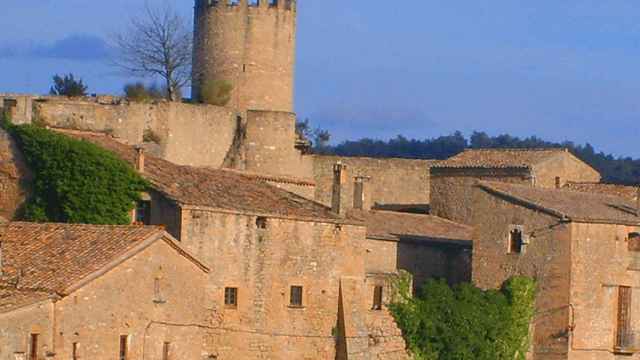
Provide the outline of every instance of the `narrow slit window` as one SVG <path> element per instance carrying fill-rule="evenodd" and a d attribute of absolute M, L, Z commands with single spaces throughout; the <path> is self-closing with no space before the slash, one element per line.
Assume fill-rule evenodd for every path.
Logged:
<path fill-rule="evenodd" d="M 509 253 L 516 254 L 521 254 L 523 251 L 524 242 L 523 241 L 523 233 L 521 228 L 512 228 L 509 234 Z"/>
<path fill-rule="evenodd" d="M 229 288 L 225 288 L 225 293 L 224 302 L 226 307 L 231 308 L 237 308 L 238 302 L 238 288 L 237 288 L 227 287 Z"/>
<path fill-rule="evenodd" d="M 75 341 L 72 345 L 72 360 L 78 360 L 79 358 L 79 344 L 76 342 Z"/>
<path fill-rule="evenodd" d="M 631 324 L 631 312 L 632 290 L 630 287 L 622 286 L 618 288 L 618 304 L 617 315 L 616 338 L 616 348 L 619 350 L 630 349 L 633 345 L 633 334 Z"/>
<path fill-rule="evenodd" d="M 256 222 L 256 227 L 261 230 L 265 230 L 267 227 L 267 218 L 265 217 L 257 217 Z"/>
<path fill-rule="evenodd" d="M 170 352 L 171 344 L 168 342 L 164 342 L 163 347 L 163 354 L 162 359 L 165 360 L 169 360 L 170 358 Z"/>
<path fill-rule="evenodd" d="M 381 286 L 375 286 L 374 290 L 373 301 L 373 305 L 372 309 L 375 310 L 382 310 L 383 296 L 383 287 Z"/>
<path fill-rule="evenodd" d="M 303 287 L 301 286 L 293 286 L 291 287 L 290 296 L 290 306 L 295 307 L 302 307 L 303 305 Z"/>
<path fill-rule="evenodd" d="M 128 335 L 121 335 L 120 337 L 119 356 L 119 360 L 128 360 Z"/>

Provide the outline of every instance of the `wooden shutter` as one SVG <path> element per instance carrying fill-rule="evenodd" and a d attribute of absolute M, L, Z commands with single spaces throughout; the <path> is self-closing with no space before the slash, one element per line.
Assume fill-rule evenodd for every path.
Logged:
<path fill-rule="evenodd" d="M 631 312 L 632 289 L 630 287 L 620 286 L 618 292 L 618 309 L 617 324 L 616 345 L 618 349 L 622 349 L 627 348 L 632 345 Z"/>

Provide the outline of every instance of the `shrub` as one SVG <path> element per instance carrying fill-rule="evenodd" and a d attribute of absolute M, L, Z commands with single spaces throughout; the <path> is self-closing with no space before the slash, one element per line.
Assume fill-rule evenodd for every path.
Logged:
<path fill-rule="evenodd" d="M 231 98 L 231 92 L 233 89 L 233 85 L 227 81 L 221 80 L 214 81 L 209 81 L 205 82 L 201 87 L 200 101 L 207 104 L 219 106 L 226 106 Z"/>
<path fill-rule="evenodd" d="M 76 80 L 73 74 L 70 74 L 62 76 L 56 74 L 53 78 L 54 84 L 50 89 L 50 94 L 53 95 L 75 97 L 79 97 L 86 96 L 88 87 L 84 84 L 82 79 Z"/>
<path fill-rule="evenodd" d="M 76 140 L 49 130 L 31 125 L 9 125 L 5 123 L 5 127 L 16 139 L 34 176 L 31 195 L 27 202 L 23 216 L 25 220 L 39 222 L 52 222 L 102 224 L 130 224 L 130 212 L 148 185 L 129 164 L 118 158 L 113 154 L 89 142 Z"/>
<path fill-rule="evenodd" d="M 507 281 L 501 290 L 490 290 L 484 291 L 469 284 L 464 284 L 451 288 L 443 281 L 432 280 L 427 283 L 418 297 L 392 303 L 390 309 L 402 331 L 409 348 L 417 359 L 424 360 L 473 360 L 524 360 L 529 346 L 529 327 L 534 314 L 535 292 L 535 282 L 529 278 L 517 277 Z"/>
<path fill-rule="evenodd" d="M 138 102 L 147 102 L 162 99 L 166 97 L 165 92 L 156 85 L 155 84 L 148 86 L 141 82 L 136 82 L 124 86 L 124 93 L 126 98 L 131 101 Z"/>

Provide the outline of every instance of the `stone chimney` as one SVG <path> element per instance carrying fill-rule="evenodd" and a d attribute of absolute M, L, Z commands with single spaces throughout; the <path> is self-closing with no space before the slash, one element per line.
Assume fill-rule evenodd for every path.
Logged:
<path fill-rule="evenodd" d="M 369 188 L 368 183 L 371 177 L 363 176 L 355 176 L 354 186 L 353 203 L 353 208 L 357 210 L 368 210 L 372 206 L 368 203 L 369 199 L 370 201 L 368 192 Z"/>
<path fill-rule="evenodd" d="M 347 172 L 347 166 L 341 163 L 342 162 L 337 162 L 333 167 L 333 171 L 334 175 L 333 179 L 332 200 L 332 205 L 331 207 L 333 212 L 341 216 L 345 216 L 348 209 L 347 202 L 346 186 L 348 177 Z"/>
<path fill-rule="evenodd" d="M 135 163 L 136 171 L 137 169 L 140 173 L 144 173 L 145 169 L 145 157 L 144 148 L 141 146 L 136 146 L 136 156 Z"/>

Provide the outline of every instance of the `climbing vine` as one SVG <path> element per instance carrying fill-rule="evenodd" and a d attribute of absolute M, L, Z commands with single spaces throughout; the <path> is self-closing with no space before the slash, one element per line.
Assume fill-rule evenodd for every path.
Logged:
<path fill-rule="evenodd" d="M 529 347 L 529 328 L 534 315 L 535 293 L 535 282 L 531 279 L 523 277 L 514 277 L 506 282 L 500 290 L 482 290 L 469 284 L 464 284 L 451 288 L 444 281 L 434 280 L 427 282 L 418 297 L 400 296 L 389 306 L 401 329 L 409 348 L 417 360 L 524 360 Z"/>
<path fill-rule="evenodd" d="M 20 217 L 27 221 L 99 224 L 130 224 L 130 213 L 141 194 L 149 185 L 130 165 L 109 152 L 91 143 L 74 139 L 34 125 L 12 125 L 4 118 L 2 125 L 16 140 L 33 174 L 33 181 L 31 185 L 31 194 Z"/>

